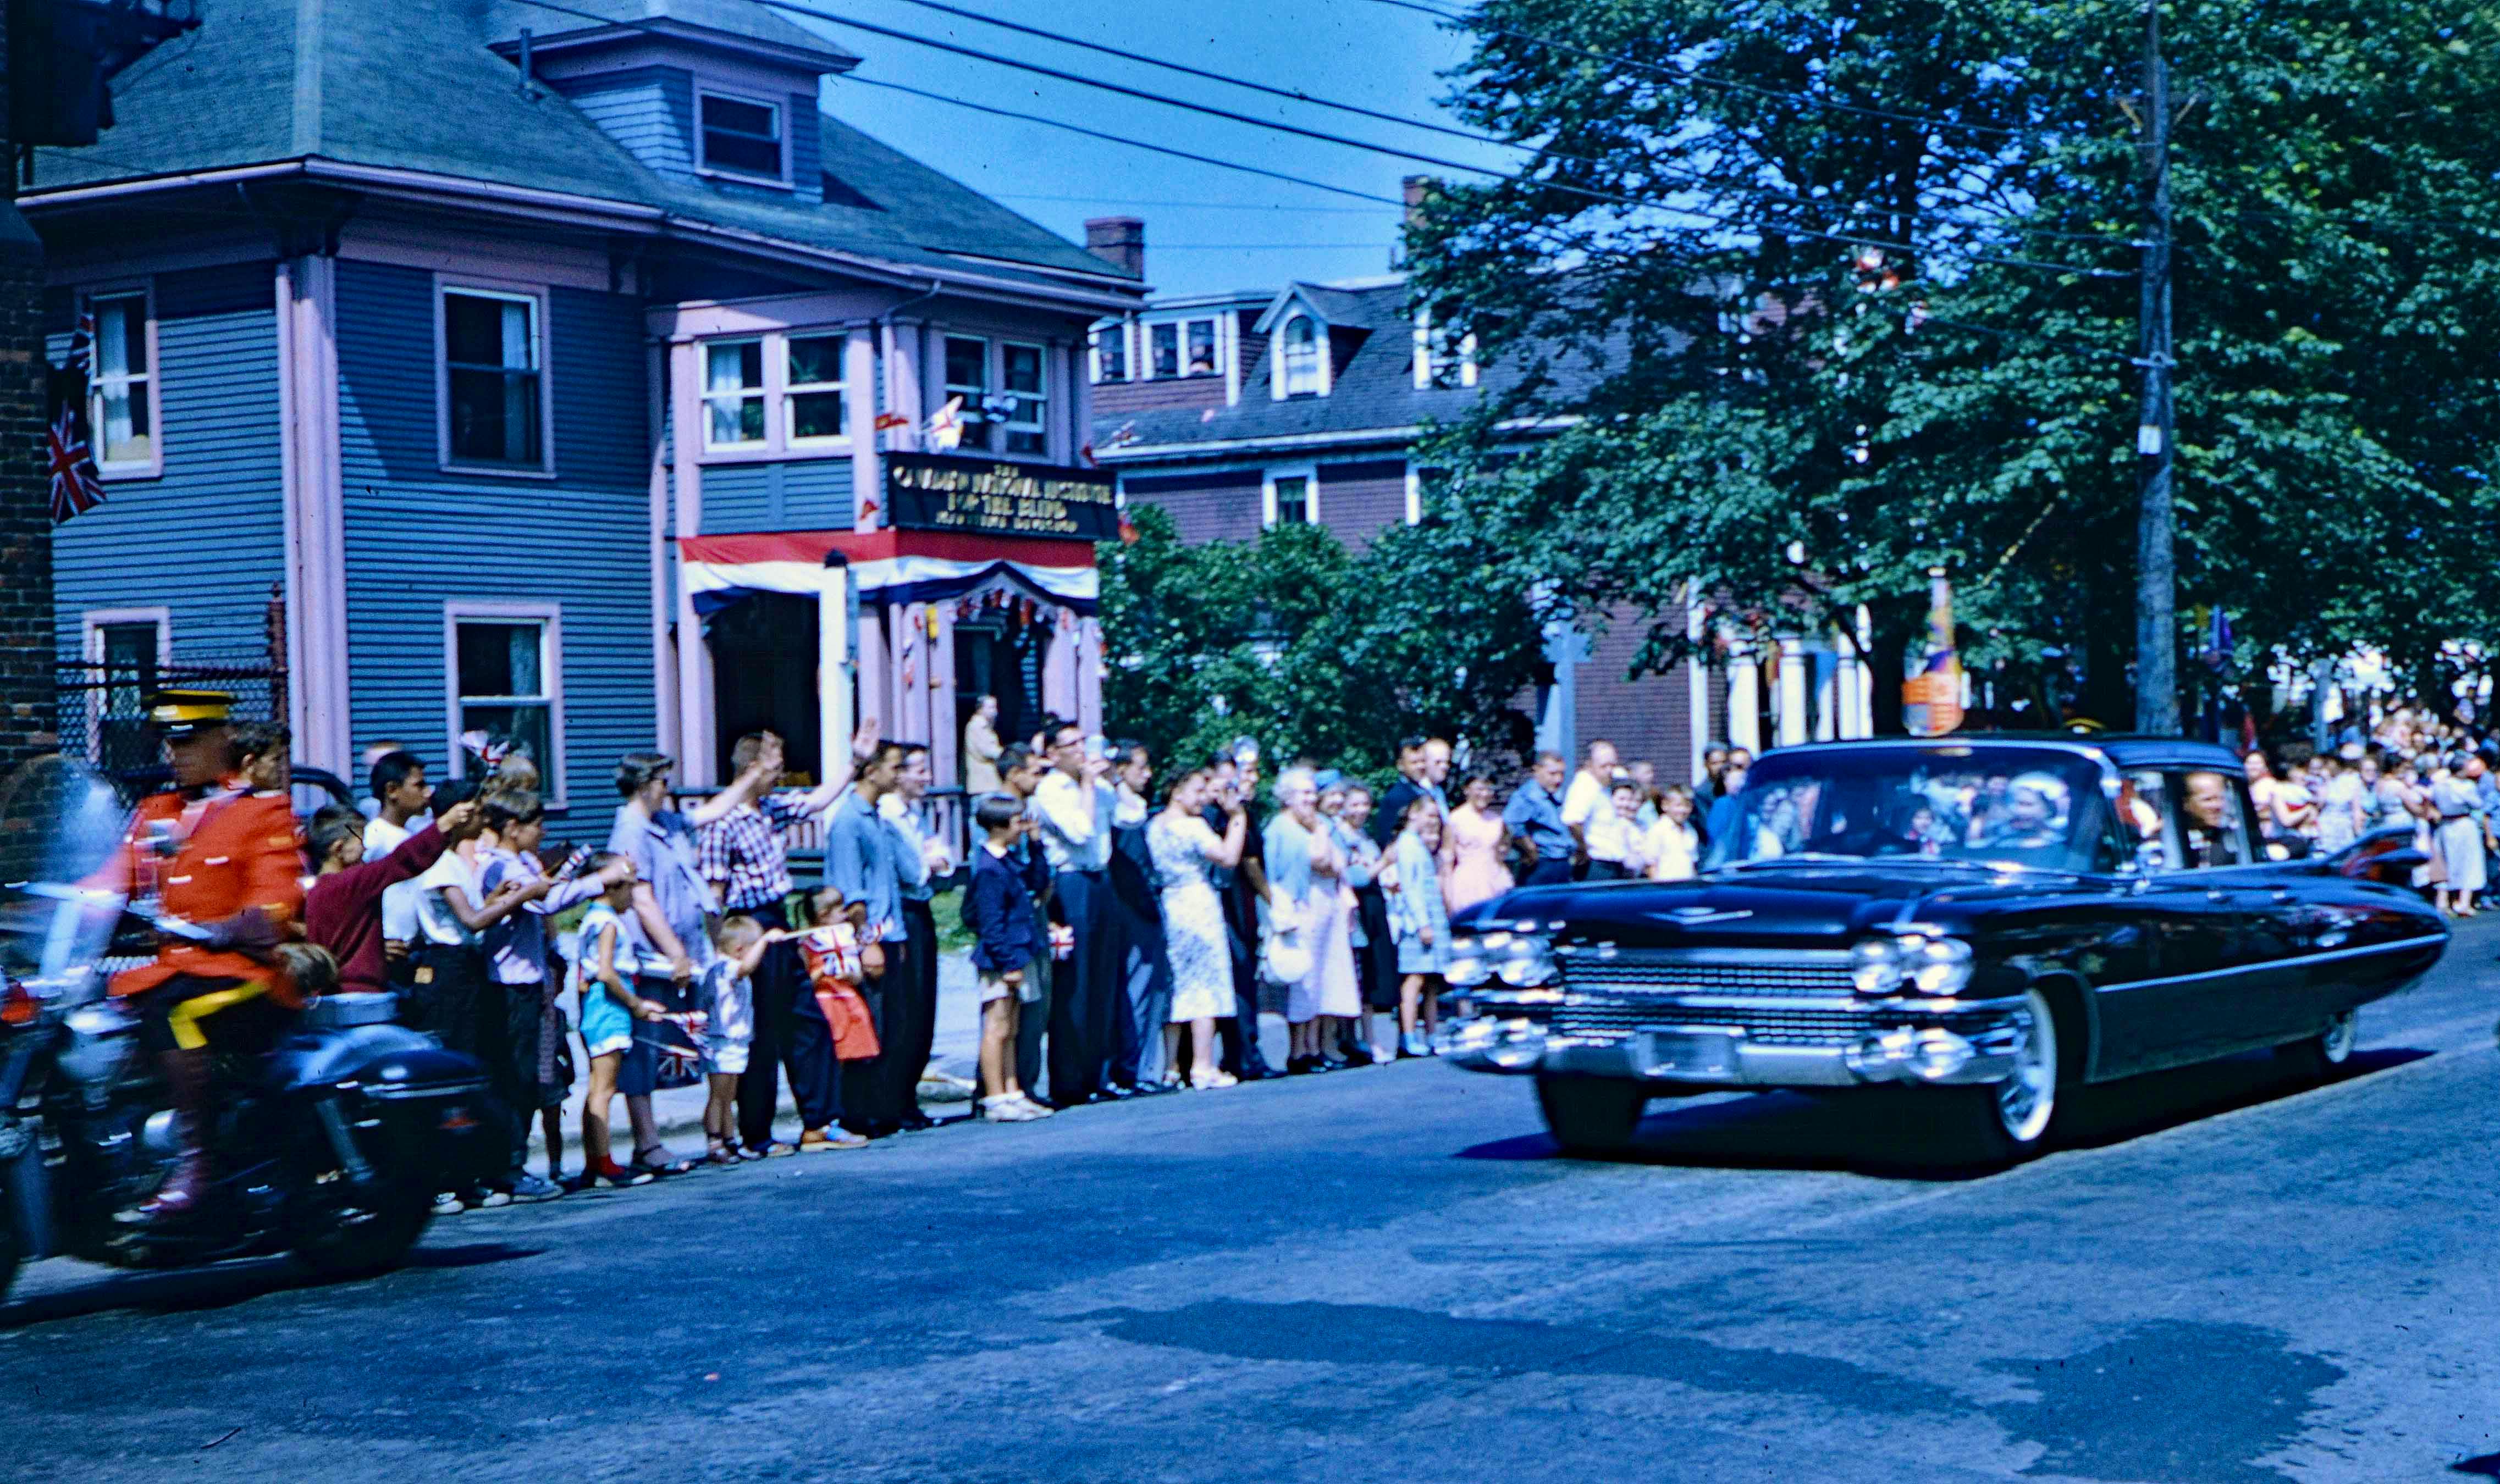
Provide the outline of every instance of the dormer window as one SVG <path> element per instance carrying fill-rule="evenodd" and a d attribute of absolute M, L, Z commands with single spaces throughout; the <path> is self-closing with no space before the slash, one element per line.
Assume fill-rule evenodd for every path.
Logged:
<path fill-rule="evenodd" d="M 776 104 L 702 90 L 699 99 L 702 168 L 708 172 L 782 182 L 785 173 L 781 108 Z"/>
<path fill-rule="evenodd" d="M 1415 315 L 1415 346 L 1414 386 L 1419 390 L 1473 387 L 1478 383 L 1474 335 L 1460 333 L 1447 314 L 1436 314 L 1429 308 L 1419 308 Z"/>
<path fill-rule="evenodd" d="M 1319 396 L 1326 391 L 1326 364 L 1323 358 L 1323 342 L 1314 320 L 1307 314 L 1297 314 L 1287 320 L 1281 329 L 1279 353 L 1283 397 Z"/>

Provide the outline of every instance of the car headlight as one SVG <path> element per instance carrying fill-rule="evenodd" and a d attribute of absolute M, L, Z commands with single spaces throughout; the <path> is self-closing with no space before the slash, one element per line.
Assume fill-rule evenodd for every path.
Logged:
<path fill-rule="evenodd" d="M 1850 954 L 1851 977 L 1856 990 L 1865 994 L 1889 994 L 1896 991 L 1902 981 L 1899 948 L 1895 940 L 1888 938 L 1870 938 L 1859 942 L 1852 947 Z"/>
<path fill-rule="evenodd" d="M 1486 984 L 1493 976 L 1493 965 L 1486 957 L 1483 941 L 1470 935 L 1451 939 L 1444 974 L 1445 980 L 1454 986 L 1472 987 Z"/>
<path fill-rule="evenodd" d="M 1530 987 L 1548 984 L 1557 977 L 1557 966 L 1549 942 L 1541 936 L 1530 934 L 1512 934 L 1496 961 L 1496 971 L 1504 983 L 1515 987 Z"/>
<path fill-rule="evenodd" d="M 1968 984 L 1972 971 L 1972 949 L 1960 939 L 1913 933 L 1894 937 L 1863 939 L 1851 949 L 1851 975 L 1857 991 L 1866 994 L 1891 994 L 1907 989 L 1930 996 L 1953 996 Z"/>

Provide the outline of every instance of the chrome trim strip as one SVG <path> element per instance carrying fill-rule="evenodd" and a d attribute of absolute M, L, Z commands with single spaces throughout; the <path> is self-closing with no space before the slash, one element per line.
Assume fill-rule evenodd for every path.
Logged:
<path fill-rule="evenodd" d="M 2444 948 L 2445 940 L 2424 935 L 2393 942 L 2296 955 L 2262 962 L 2188 974 L 2096 984 L 2098 990 L 2111 991 L 2218 980 L 2371 954 L 2425 948 Z"/>
<path fill-rule="evenodd" d="M 1849 950 L 1803 950 L 1721 947 L 1661 948 L 1616 948 L 1608 953 L 1608 945 L 1557 946 L 1553 951 L 1556 957 L 1636 964 L 1724 964 L 1761 968 L 1816 968 L 1848 965 Z"/>

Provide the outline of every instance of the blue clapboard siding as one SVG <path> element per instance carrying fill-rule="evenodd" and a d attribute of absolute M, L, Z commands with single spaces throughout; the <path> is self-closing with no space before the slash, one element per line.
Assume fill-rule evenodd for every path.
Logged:
<path fill-rule="evenodd" d="M 654 66 L 563 81 L 553 84 L 590 118 L 644 165 L 663 174 L 688 179 L 695 178 L 693 138 L 693 79 L 685 69 Z"/>
<path fill-rule="evenodd" d="M 62 651 L 75 654 L 84 609 L 163 605 L 171 609 L 174 660 L 254 663 L 266 654 L 265 612 L 271 587 L 283 579 L 282 475 L 274 263 L 261 262 L 159 274 L 155 280 L 163 462 L 160 477 L 109 480 L 107 501 L 55 532 L 56 628 Z M 62 356 L 66 342 L 56 339 L 49 353 Z"/>
<path fill-rule="evenodd" d="M 788 131 L 793 195 L 806 202 L 821 202 L 823 198 L 823 175 L 821 159 L 821 130 L 818 98 L 813 91 L 789 94 L 785 108 L 785 127 Z"/>
<path fill-rule="evenodd" d="M 554 480 L 445 472 L 439 466 L 432 276 L 422 271 L 349 261 L 341 263 L 338 294 L 352 722 L 356 742 L 396 737 L 439 766 L 445 744 L 450 668 L 444 625 L 445 599 L 551 602 L 561 605 L 566 723 L 562 783 L 570 810 L 555 827 L 560 838 L 603 837 L 614 806 L 609 771 L 620 753 L 651 747 L 656 726 L 648 565 L 645 352 L 638 300 L 560 287 L 549 294 L 547 367 L 552 377 Z"/>
<path fill-rule="evenodd" d="M 848 453 L 834 456 L 783 461 L 708 466 L 703 470 L 703 534 L 800 530 L 848 530 L 853 522 L 852 467 Z"/>

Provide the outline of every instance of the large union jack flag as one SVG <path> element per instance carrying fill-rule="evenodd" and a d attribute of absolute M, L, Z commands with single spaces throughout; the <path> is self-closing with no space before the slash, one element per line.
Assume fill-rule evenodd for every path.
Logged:
<path fill-rule="evenodd" d="M 105 500 L 105 491 L 93 457 L 88 409 L 94 326 L 92 315 L 82 314 L 75 325 L 65 363 L 47 370 L 49 415 L 47 434 L 50 516 L 60 524 Z"/>

